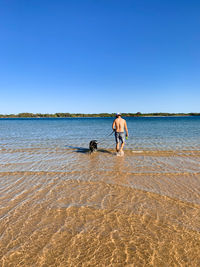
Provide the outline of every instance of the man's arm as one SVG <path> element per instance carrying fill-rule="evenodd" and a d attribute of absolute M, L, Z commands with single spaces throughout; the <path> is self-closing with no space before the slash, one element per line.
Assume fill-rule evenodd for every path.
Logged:
<path fill-rule="evenodd" d="M 128 136 L 128 130 L 126 121 L 125 119 L 125 124 L 124 125 L 126 133 L 127 138 Z"/>
<path fill-rule="evenodd" d="M 115 121 L 114 119 L 112 126 L 113 131 L 115 131 Z"/>

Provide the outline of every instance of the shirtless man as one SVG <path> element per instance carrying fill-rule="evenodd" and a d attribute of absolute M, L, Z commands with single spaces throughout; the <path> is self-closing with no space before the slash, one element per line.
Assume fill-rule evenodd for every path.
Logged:
<path fill-rule="evenodd" d="M 123 149 L 125 142 L 125 137 L 124 128 L 126 132 L 126 137 L 128 137 L 128 130 L 126 122 L 126 120 L 122 119 L 120 113 L 117 113 L 116 116 L 116 118 L 113 123 L 112 126 L 113 131 L 115 131 L 116 147 L 117 154 L 119 152 L 120 155 L 122 155 L 124 154 Z M 121 140 L 121 148 L 119 144 Z"/>

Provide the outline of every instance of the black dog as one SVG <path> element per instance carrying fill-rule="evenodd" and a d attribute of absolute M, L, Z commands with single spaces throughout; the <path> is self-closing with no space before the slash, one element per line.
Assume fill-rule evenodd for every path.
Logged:
<path fill-rule="evenodd" d="M 90 140 L 89 147 L 91 153 L 97 150 L 97 141 L 96 140 L 92 140 L 91 142 Z"/>

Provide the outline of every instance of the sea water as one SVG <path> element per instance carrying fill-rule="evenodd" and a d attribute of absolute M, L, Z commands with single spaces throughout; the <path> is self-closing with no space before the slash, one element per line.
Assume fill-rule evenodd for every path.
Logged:
<path fill-rule="evenodd" d="M 114 139 L 114 134 L 112 134 L 112 126 L 113 118 L 53 118 L 21 119 L 17 118 L 15 119 L 0 119 L 0 148 L 29 147 L 58 147 L 63 148 L 69 146 L 81 147 L 88 148 L 89 141 L 95 139 L 98 141 L 100 146 L 106 148 L 113 148 L 115 142 Z M 200 150 L 200 117 L 193 117 L 130 117 L 126 118 L 129 132 L 129 138 L 125 147 L 127 149 L 156 150 Z"/>
<path fill-rule="evenodd" d="M 123 157 L 116 157 L 115 150 L 115 139 L 112 130 L 113 118 L 19 119 L 0 119 L 0 265 L 4 267 L 9 266 L 131 266 L 199 266 L 200 228 L 200 117 L 138 117 L 136 118 L 126 118 L 129 132 L 129 137 L 125 145 L 125 153 Z M 89 142 L 95 138 L 98 142 L 98 151 L 94 153 L 89 153 Z"/>

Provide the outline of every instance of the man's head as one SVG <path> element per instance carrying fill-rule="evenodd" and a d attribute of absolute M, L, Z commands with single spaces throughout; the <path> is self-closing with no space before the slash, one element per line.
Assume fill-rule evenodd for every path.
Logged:
<path fill-rule="evenodd" d="M 117 112 L 119 113 L 116 113 L 116 117 L 119 118 L 117 117 L 121 117 L 121 113 Z"/>

